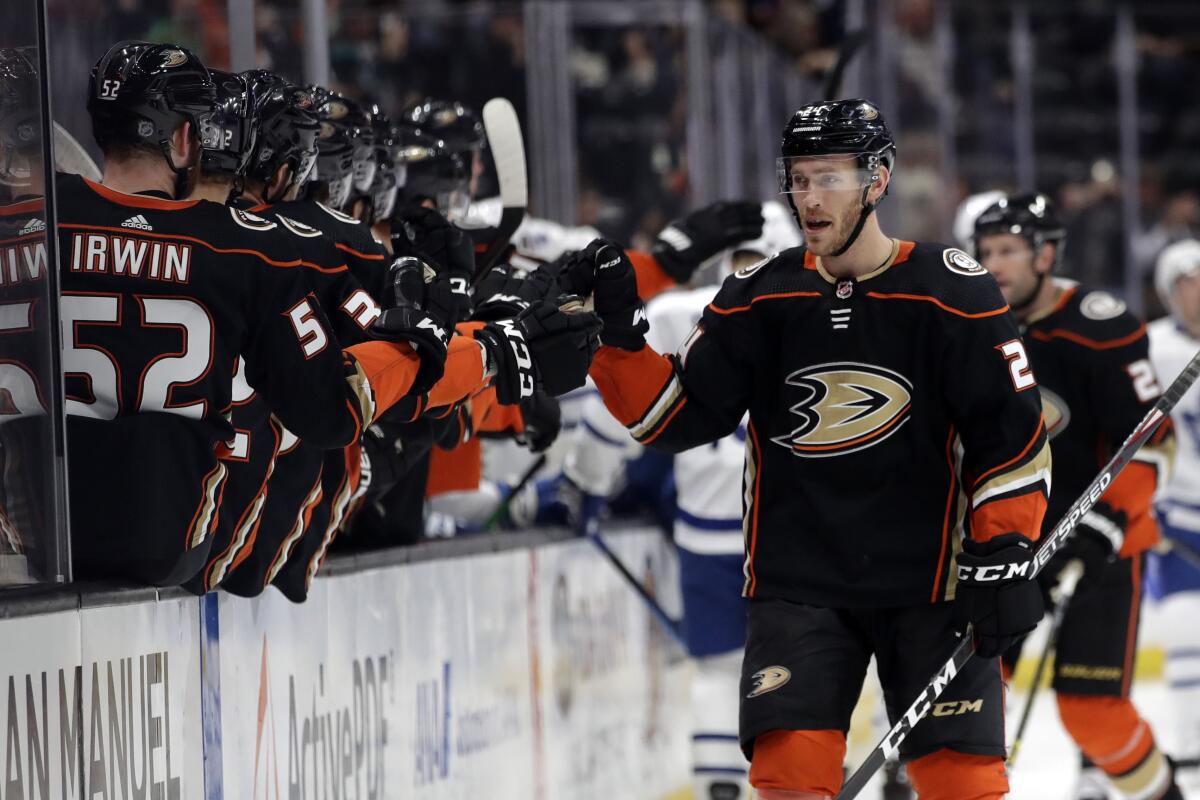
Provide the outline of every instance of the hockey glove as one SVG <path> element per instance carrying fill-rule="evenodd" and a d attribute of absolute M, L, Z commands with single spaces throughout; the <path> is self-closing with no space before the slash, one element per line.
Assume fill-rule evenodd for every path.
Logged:
<path fill-rule="evenodd" d="M 1077 528 L 1078 537 L 1067 545 L 1084 563 L 1085 572 L 1094 576 L 1100 572 L 1117 558 L 1124 543 L 1127 515 L 1101 500 L 1091 507 L 1081 518 Z"/>
<path fill-rule="evenodd" d="M 685 284 L 701 264 L 726 249 L 739 243 L 761 238 L 764 221 L 761 204 L 739 201 L 727 202 L 723 201 L 709 205 L 672 222 L 658 236 L 650 251 L 662 269 L 678 283 Z"/>
<path fill-rule="evenodd" d="M 407 341 L 420 357 L 420 366 L 409 393 L 424 394 L 443 376 L 448 344 L 457 314 L 457 298 L 450 285 L 448 276 L 436 274 L 428 265 L 413 257 L 401 257 L 392 264 L 389 273 L 393 290 L 393 306 L 386 309 L 370 329 L 377 338 L 393 341 Z"/>
<path fill-rule="evenodd" d="M 491 322 L 473 333 L 475 339 L 481 343 L 486 353 L 485 373 L 493 377 L 499 403 L 511 405 L 531 397 L 539 383 L 546 393 L 555 396 L 583 385 L 593 356 L 598 346 L 598 335 L 601 324 L 596 316 L 587 312 L 568 314 L 551 304 L 543 301 L 527 309 L 516 318 Z"/>
<path fill-rule="evenodd" d="M 480 321 L 493 321 L 499 319 L 515 317 L 531 305 L 556 293 L 556 283 L 551 272 L 541 269 L 534 270 L 522 276 L 509 264 L 501 264 L 491 269 L 474 289 L 475 310 L 473 318 Z"/>
<path fill-rule="evenodd" d="M 603 344 L 633 351 L 641 349 L 645 344 L 645 334 L 649 328 L 644 309 L 639 297 L 635 271 L 628 257 L 620 246 L 606 239 L 595 239 L 584 249 L 567 256 L 561 264 L 558 275 L 558 282 L 563 291 L 583 296 L 592 294 L 595 312 L 605 324 L 601 338 Z"/>
<path fill-rule="evenodd" d="M 471 309 L 469 286 L 475 267 L 473 242 L 467 233 L 455 226 L 437 211 L 419 206 L 407 206 L 397 214 L 398 224 L 392 237 L 393 250 L 397 256 L 412 255 L 432 263 L 440 274 L 445 272 L 449 277 L 450 285 L 457 298 L 459 310 L 458 321 L 469 318 Z"/>
<path fill-rule="evenodd" d="M 974 625 L 977 655 L 987 658 L 1001 654 L 1016 640 L 1033 629 L 1044 615 L 1043 595 L 1037 582 L 1029 578 L 1032 566 L 1033 546 L 1029 538 L 1017 533 L 1006 533 L 983 543 L 964 539 L 962 552 L 957 557 L 958 581 L 954 609 L 956 626 L 963 631 L 968 623 Z"/>
<path fill-rule="evenodd" d="M 524 425 L 524 432 L 520 439 L 534 453 L 541 453 L 548 449 L 559 435 L 561 428 L 561 411 L 558 401 L 544 392 L 538 390 L 533 396 L 521 402 L 521 414 Z"/>

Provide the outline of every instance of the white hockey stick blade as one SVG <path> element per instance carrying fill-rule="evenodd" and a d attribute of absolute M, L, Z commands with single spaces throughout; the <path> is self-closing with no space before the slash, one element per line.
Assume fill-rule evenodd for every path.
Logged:
<path fill-rule="evenodd" d="M 57 122 L 53 122 L 55 165 L 56 171 L 80 175 L 90 180 L 97 182 L 102 179 L 102 172 L 88 153 L 70 133 Z"/>
<path fill-rule="evenodd" d="M 510 101 L 504 98 L 492 98 L 483 107 L 483 123 L 496 168 L 502 204 L 505 208 L 526 208 L 528 201 L 528 188 L 525 153 L 521 128 L 516 112 Z"/>

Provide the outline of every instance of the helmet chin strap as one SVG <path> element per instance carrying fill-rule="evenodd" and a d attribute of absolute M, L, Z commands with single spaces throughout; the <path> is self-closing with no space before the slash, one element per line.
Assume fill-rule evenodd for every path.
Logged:
<path fill-rule="evenodd" d="M 834 256 L 839 256 L 845 253 L 854 243 L 860 234 L 865 224 L 866 220 L 874 210 L 877 204 L 868 202 L 868 194 L 872 185 L 868 183 L 868 186 L 864 187 L 861 199 L 861 209 L 859 217 L 855 226 L 841 247 L 840 247 L 829 255 Z"/>

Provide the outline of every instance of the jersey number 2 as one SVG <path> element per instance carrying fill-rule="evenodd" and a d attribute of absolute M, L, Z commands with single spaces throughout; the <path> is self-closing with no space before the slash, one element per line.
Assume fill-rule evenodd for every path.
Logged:
<path fill-rule="evenodd" d="M 1126 370 L 1132 381 L 1138 401 L 1142 403 L 1149 403 L 1162 394 L 1161 389 L 1158 384 L 1156 375 L 1150 361 L 1145 358 L 1126 365 Z"/>
<path fill-rule="evenodd" d="M 999 345 L 998 348 L 1008 362 L 1010 375 L 1015 389 L 1020 392 L 1036 385 L 1036 380 L 1030 368 L 1029 361 L 1022 340 L 1014 339 Z"/>

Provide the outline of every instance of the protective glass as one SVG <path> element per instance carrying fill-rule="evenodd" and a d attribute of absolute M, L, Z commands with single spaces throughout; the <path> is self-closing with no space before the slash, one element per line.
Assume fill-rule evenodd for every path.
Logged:
<path fill-rule="evenodd" d="M 860 154 L 841 154 L 826 156 L 790 156 L 776 159 L 779 194 L 806 194 L 812 192 L 843 191 L 860 191 L 879 179 L 878 172 L 858 167 Z"/>

